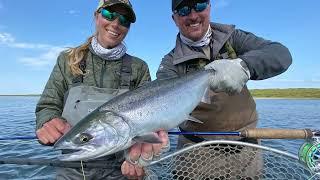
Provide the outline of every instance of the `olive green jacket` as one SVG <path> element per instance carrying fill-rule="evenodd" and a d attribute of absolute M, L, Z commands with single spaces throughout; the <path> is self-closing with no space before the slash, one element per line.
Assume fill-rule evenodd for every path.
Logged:
<path fill-rule="evenodd" d="M 70 88 L 74 86 L 72 81 L 75 77 L 71 73 L 68 63 L 68 53 L 64 50 L 58 57 L 57 61 L 53 69 L 41 96 L 37 104 L 35 112 L 36 114 L 36 129 L 42 128 L 43 124 L 54 118 L 60 118 L 63 110 L 65 94 Z M 106 88 L 119 89 L 120 81 L 120 71 L 122 63 L 122 59 L 110 61 L 104 60 L 96 55 L 89 51 L 86 58 L 86 73 L 83 79 L 83 85 L 94 86 L 102 88 Z M 132 71 L 130 79 L 130 89 L 134 89 L 151 80 L 148 66 L 144 61 L 136 57 L 131 56 L 132 61 L 131 66 Z"/>

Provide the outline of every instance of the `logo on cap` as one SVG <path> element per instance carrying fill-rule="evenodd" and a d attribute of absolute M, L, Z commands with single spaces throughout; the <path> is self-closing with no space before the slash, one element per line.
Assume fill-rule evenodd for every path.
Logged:
<path fill-rule="evenodd" d="M 129 1 L 127 0 L 118 0 L 121 1 L 123 3 L 129 4 Z"/>

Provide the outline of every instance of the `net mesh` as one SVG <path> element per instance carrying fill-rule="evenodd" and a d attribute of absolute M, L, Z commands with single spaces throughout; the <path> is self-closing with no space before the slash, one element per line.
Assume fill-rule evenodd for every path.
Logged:
<path fill-rule="evenodd" d="M 190 146 L 181 150 L 174 154 L 161 159 L 157 162 L 145 168 L 146 175 L 145 180 L 168 179 L 189 180 L 193 179 L 206 180 L 212 179 L 217 180 L 228 180 L 239 179 L 243 180 L 268 179 L 320 179 L 320 175 L 314 173 L 301 163 L 297 158 L 274 151 L 270 148 L 264 149 L 257 145 L 253 146 L 249 146 L 244 143 L 236 144 L 227 142 L 223 143 L 214 143 L 197 146 Z"/>

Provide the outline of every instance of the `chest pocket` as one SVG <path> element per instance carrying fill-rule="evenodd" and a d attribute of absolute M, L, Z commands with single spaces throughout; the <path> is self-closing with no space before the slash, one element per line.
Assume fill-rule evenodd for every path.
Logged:
<path fill-rule="evenodd" d="M 121 64 L 120 71 L 117 71 L 116 73 L 119 77 L 120 81 L 119 85 L 119 89 L 129 89 L 129 90 L 133 89 L 134 85 L 134 82 L 132 78 L 132 57 L 126 54 L 122 59 Z M 84 76 L 82 75 L 77 75 L 79 76 L 75 76 L 72 80 L 72 87 L 78 86 L 82 84 L 83 82 Z M 88 53 L 87 51 L 79 64 L 79 67 L 84 74 L 86 71 L 86 64 Z"/>
<path fill-rule="evenodd" d="M 186 62 L 186 73 L 191 73 L 199 70 L 200 69 L 204 68 L 206 64 L 207 65 L 209 62 L 209 61 L 205 59 L 193 59 L 193 60 Z"/>
<path fill-rule="evenodd" d="M 229 41 L 227 41 L 219 52 L 217 56 L 213 59 L 215 60 L 224 59 L 236 59 L 237 57 L 237 55 L 235 51 L 231 45 Z"/>
<path fill-rule="evenodd" d="M 198 59 L 193 59 L 184 63 L 185 67 L 183 72 L 187 74 L 190 73 L 197 71 L 201 69 L 210 62 L 209 60 L 200 58 Z M 236 59 L 237 57 L 235 50 L 233 48 L 229 42 L 227 41 L 224 45 L 219 52 L 211 61 L 215 60 L 224 59 Z M 179 72 L 181 69 L 182 68 L 178 68 Z"/>

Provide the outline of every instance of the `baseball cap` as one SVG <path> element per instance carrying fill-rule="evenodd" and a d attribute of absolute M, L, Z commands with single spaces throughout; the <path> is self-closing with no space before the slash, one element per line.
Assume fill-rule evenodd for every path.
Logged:
<path fill-rule="evenodd" d="M 133 9 L 131 4 L 129 0 L 99 0 L 99 4 L 98 5 L 97 10 L 103 7 L 109 7 L 117 4 L 121 5 L 125 8 L 126 8 L 129 13 L 128 19 L 129 17 L 130 22 L 134 23 L 136 21 L 136 17 Z"/>

